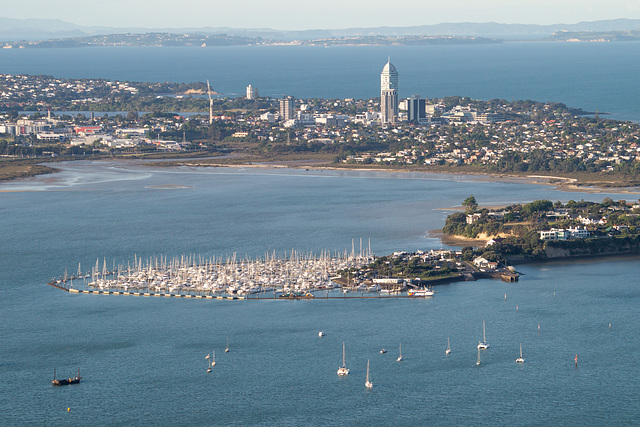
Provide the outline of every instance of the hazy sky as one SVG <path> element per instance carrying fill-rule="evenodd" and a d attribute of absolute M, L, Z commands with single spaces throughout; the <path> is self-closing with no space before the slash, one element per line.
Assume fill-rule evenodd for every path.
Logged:
<path fill-rule="evenodd" d="M 385 26 L 403 26 L 433 24 L 447 22 L 489 22 L 534 24 L 573 23 L 605 19 L 628 18 L 640 19 L 640 0 L 385 0 L 145 0 L 110 0 L 103 2 L 72 0 L 28 0 L 27 3 L 16 1 L 6 2 L 0 9 L 0 16 L 11 18 L 53 18 L 83 25 L 100 25 L 120 27 L 200 27 L 271 28 L 287 30 Z"/>

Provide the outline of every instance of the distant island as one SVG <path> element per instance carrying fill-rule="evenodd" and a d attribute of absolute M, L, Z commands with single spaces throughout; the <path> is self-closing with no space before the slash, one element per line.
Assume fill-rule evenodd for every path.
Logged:
<path fill-rule="evenodd" d="M 246 46 L 250 45 L 259 46 L 282 45 L 311 45 L 331 46 L 350 45 L 404 45 L 457 44 L 479 44 L 500 43 L 501 40 L 482 37 L 444 36 L 387 36 L 383 35 L 338 37 L 319 38 L 287 41 L 224 34 L 216 34 L 212 35 L 202 34 L 151 33 L 135 34 L 127 33 L 52 39 L 37 41 L 18 41 L 6 42 L 1 46 L 6 49 L 13 48 L 68 48 L 105 46 L 170 47 Z"/>
<path fill-rule="evenodd" d="M 586 32 L 586 31 L 579 32 L 565 31 L 556 32 L 551 36 L 545 39 L 549 41 L 574 42 L 613 42 L 636 41 L 640 41 L 640 30 L 632 30 L 630 31 L 609 31 L 605 32 L 593 31 Z"/>
<path fill-rule="evenodd" d="M 278 164 L 293 167 L 310 167 L 418 172 L 487 174 L 527 177 L 536 181 L 564 186 L 619 187 L 640 187 L 640 124 L 613 120 L 603 115 L 569 107 L 562 103 L 496 99 L 486 101 L 457 96 L 428 99 L 413 97 L 399 102 L 397 123 L 380 123 L 380 99 L 305 99 L 260 97 L 255 89 L 248 86 L 247 97 L 216 97 L 212 90 L 210 100 L 207 82 L 178 83 L 136 82 L 101 79 L 63 79 L 50 76 L 0 75 L 0 179 L 12 179 L 53 171 L 36 165 L 48 161 L 104 158 L 161 157 L 175 160 L 163 162 L 165 166 L 185 165 L 207 167 Z"/>

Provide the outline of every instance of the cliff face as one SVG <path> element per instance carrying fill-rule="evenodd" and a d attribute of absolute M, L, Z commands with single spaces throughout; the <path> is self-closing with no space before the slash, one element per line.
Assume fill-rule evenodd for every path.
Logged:
<path fill-rule="evenodd" d="M 570 257 L 599 256 L 621 255 L 640 254 L 640 236 L 626 236 L 628 237 L 582 239 L 576 240 L 547 242 L 545 245 L 545 252 L 548 259 Z"/>

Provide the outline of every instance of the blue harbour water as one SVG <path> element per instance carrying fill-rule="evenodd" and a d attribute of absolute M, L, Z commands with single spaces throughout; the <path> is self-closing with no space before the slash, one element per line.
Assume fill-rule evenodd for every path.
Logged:
<path fill-rule="evenodd" d="M 400 249 L 438 249 L 442 245 L 426 231 L 440 227 L 447 213 L 471 193 L 486 206 L 544 198 L 565 201 L 572 199 L 631 198 L 629 194 L 566 193 L 547 186 L 442 175 L 273 169 L 197 168 L 160 169 L 130 163 L 76 162 L 63 164 L 60 174 L 0 184 L 0 216 L 3 226 L 0 259 L 2 306 L 0 372 L 7 386 L 0 388 L 0 419 L 4 425 L 228 425 L 333 425 L 356 424 L 431 425 L 514 425 L 637 424 L 640 390 L 636 380 L 640 369 L 632 357 L 639 344 L 638 259 L 619 259 L 520 266 L 524 275 L 516 285 L 487 280 L 438 286 L 435 298 L 414 300 L 223 301 L 69 294 L 44 285 L 51 276 L 76 271 L 79 261 L 86 270 L 99 258 L 120 263 L 161 254 L 171 257 L 183 254 L 260 256 L 266 252 L 343 250 L 363 237 L 379 255 Z M 79 365 L 84 378 L 80 385 L 58 388 L 49 385 L 55 367 L 59 376 L 72 375 Z M 475 365 L 484 319 L 491 348 L 482 352 L 482 366 Z M 336 376 L 344 340 L 351 374 L 344 379 Z M 215 349 L 217 366 L 207 375 L 205 355 Z M 371 361 L 372 391 L 364 388 L 367 359 Z M 521 341 L 526 364 L 515 364 Z M 445 356 L 447 337 L 451 337 L 452 355 Z M 395 362 L 401 341 L 404 362 Z M 579 368 L 574 368 L 574 354 L 579 356 Z M 224 354 L 227 336 L 231 352 Z"/>
<path fill-rule="evenodd" d="M 444 247 L 427 232 L 441 227 L 447 214 L 472 193 L 484 207 L 538 200 L 637 200 L 635 192 L 568 192 L 523 181 L 448 175 L 243 168 L 154 168 L 134 162 L 57 163 L 61 173 L 0 184 L 0 374 L 6 386 L 0 388 L 0 425 L 546 425 L 634 425 L 640 423 L 640 366 L 633 356 L 640 345 L 639 262 L 634 258 L 523 265 L 518 268 L 524 274 L 516 285 L 487 280 L 440 285 L 434 298 L 415 300 L 222 301 L 69 294 L 44 285 L 51 277 L 90 268 L 98 258 L 121 264 L 156 255 L 261 256 L 268 252 L 343 250 L 362 237 L 375 253 Z M 636 80 L 640 67 L 636 43 L 600 44 L 505 43 L 500 45 L 474 46 L 304 48 L 300 47 L 176 49 L 0 49 L 0 72 L 133 80 L 214 81 L 216 89 L 228 94 L 241 93 L 248 83 L 258 87 L 263 95 L 291 94 L 297 97 L 376 97 L 380 71 L 389 54 L 400 72 L 402 96 L 418 93 L 427 97 L 459 94 L 482 99 L 502 98 L 565 102 L 569 106 L 615 113 L 611 117 L 640 120 Z M 55 367 L 59 377 L 72 376 L 79 365 L 84 378 L 79 385 L 53 388 L 50 382 Z M 491 348 L 482 352 L 482 366 L 475 365 L 484 319 Z M 337 377 L 344 340 L 350 376 Z M 205 355 L 215 349 L 217 366 L 207 375 Z M 371 361 L 372 391 L 364 388 L 367 359 Z M 515 364 L 521 342 L 526 364 Z M 400 341 L 405 361 L 395 362 Z M 451 338 L 452 354 L 445 357 L 447 337 Z M 223 352 L 228 337 L 231 352 Z"/>

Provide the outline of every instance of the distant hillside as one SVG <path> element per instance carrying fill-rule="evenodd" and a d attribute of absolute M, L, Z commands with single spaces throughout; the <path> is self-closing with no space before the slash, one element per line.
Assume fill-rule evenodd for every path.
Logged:
<path fill-rule="evenodd" d="M 220 34 L 216 35 L 196 34 L 147 33 L 143 34 L 115 34 L 65 38 L 40 41 L 3 42 L 2 48 L 57 48 L 103 46 L 198 46 L 202 47 L 213 46 L 266 45 L 282 44 L 317 45 L 414 45 L 437 44 L 478 44 L 497 43 L 501 41 L 479 37 L 439 36 L 372 36 L 336 37 L 297 41 L 287 41 L 263 39 L 259 37 L 254 38 L 243 36 Z"/>
<path fill-rule="evenodd" d="M 231 46 L 255 44 L 259 42 L 259 39 L 237 36 L 229 36 L 225 34 L 212 35 L 196 34 L 147 33 L 143 34 L 116 34 L 63 38 L 38 41 L 5 42 L 3 47 L 26 48 L 54 48 L 77 47 L 104 46 L 221 46 Z"/>
<path fill-rule="evenodd" d="M 260 38 L 285 41 L 290 40 L 306 40 L 337 37 L 383 36 L 431 36 L 435 35 L 446 36 L 496 38 L 507 40 L 547 38 L 560 31 L 581 32 L 601 32 L 628 31 L 640 29 L 640 19 L 626 19 L 604 20 L 566 24 L 539 25 L 531 24 L 473 23 L 445 23 L 430 25 L 399 27 L 381 27 L 334 29 L 319 29 L 296 31 L 289 31 L 266 28 L 239 28 L 217 27 L 183 28 L 103 27 L 89 27 L 52 19 L 22 19 L 0 18 L 0 41 L 15 41 L 19 40 L 34 41 L 111 34 L 176 33 L 215 35 L 220 34 L 237 37 Z"/>
<path fill-rule="evenodd" d="M 555 33 L 546 40 L 553 41 L 584 42 L 604 42 L 627 41 L 640 41 L 640 30 L 633 30 L 631 31 L 619 31 L 597 32 L 574 32 L 564 31 Z"/>

